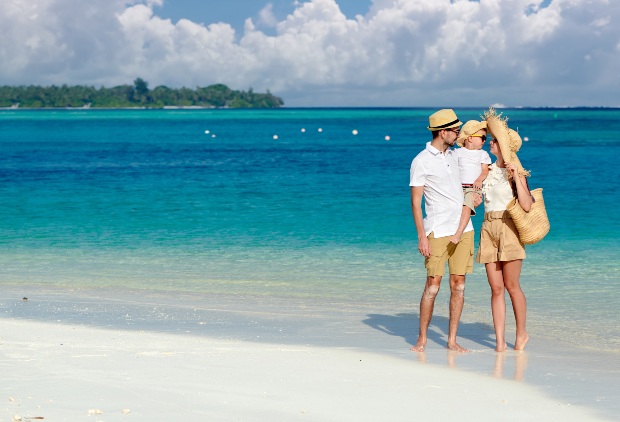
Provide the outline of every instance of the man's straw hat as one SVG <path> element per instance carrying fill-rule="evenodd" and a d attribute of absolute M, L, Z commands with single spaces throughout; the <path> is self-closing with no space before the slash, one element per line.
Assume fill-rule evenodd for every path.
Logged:
<path fill-rule="evenodd" d="M 517 165 L 519 174 L 528 177 L 530 176 L 530 172 L 523 169 L 523 168 L 516 154 L 519 150 L 522 144 L 522 139 L 516 131 L 509 129 L 507 124 L 508 118 L 504 117 L 493 108 L 492 107 L 487 111 L 485 111 L 484 116 L 487 123 L 487 128 L 491 135 L 497 140 L 503 159 L 505 163 L 513 163 Z"/>
<path fill-rule="evenodd" d="M 458 146 L 463 147 L 465 139 L 482 129 L 487 129 L 487 121 L 468 120 L 462 127 L 458 137 L 457 138 L 456 142 Z"/>
<path fill-rule="evenodd" d="M 437 131 L 461 126 L 462 124 L 452 109 L 442 109 L 429 116 L 429 126 L 426 128 L 431 131 Z"/>

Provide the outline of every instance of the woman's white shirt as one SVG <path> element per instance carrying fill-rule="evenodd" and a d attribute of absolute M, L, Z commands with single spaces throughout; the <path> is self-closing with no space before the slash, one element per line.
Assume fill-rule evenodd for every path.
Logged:
<path fill-rule="evenodd" d="M 484 196 L 484 200 L 485 212 L 500 211 L 506 210 L 507 206 L 513 198 L 513 193 L 511 184 L 508 180 L 506 169 L 497 167 L 495 163 L 490 166 L 488 175 L 483 184 L 482 192 Z"/>

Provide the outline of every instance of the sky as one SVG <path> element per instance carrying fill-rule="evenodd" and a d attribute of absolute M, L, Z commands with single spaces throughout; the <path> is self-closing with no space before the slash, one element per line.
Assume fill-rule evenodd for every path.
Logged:
<path fill-rule="evenodd" d="M 613 0 L 0 0 L 0 85 L 73 85 L 112 86 L 132 83 L 138 76 L 148 82 L 150 89 L 160 85 L 192 88 L 222 83 L 239 90 L 269 91 L 281 97 L 288 107 L 344 106 L 363 107 L 484 107 L 495 104 L 510 107 L 620 106 L 620 1 Z"/>

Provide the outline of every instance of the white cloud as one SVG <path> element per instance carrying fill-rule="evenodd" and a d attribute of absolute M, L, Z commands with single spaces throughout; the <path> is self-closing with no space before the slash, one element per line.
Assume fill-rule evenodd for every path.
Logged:
<path fill-rule="evenodd" d="M 0 80 L 8 84 L 127 84 L 140 75 L 153 87 L 160 84 L 171 86 L 202 86 L 221 82 L 237 89 L 269 90 L 284 97 L 288 105 L 429 105 L 479 106 L 499 102 L 509 105 L 618 105 L 620 28 L 610 23 L 620 21 L 620 7 L 607 0 L 554 0 L 545 8 L 542 0 L 375 0 L 367 15 L 348 20 L 334 0 L 313 0 L 296 4 L 294 12 L 278 23 L 269 5 L 257 17 L 258 26 L 249 18 L 243 33 L 237 33 L 226 23 L 203 25 L 184 18 L 175 23 L 155 15 L 163 0 L 88 0 L 10 0 L 0 2 L 0 60 Z M 262 32 L 259 26 L 275 27 L 275 36 Z"/>
<path fill-rule="evenodd" d="M 273 4 L 269 3 L 259 12 L 259 19 L 262 24 L 268 27 L 275 27 L 278 23 L 276 18 L 273 12 Z"/>

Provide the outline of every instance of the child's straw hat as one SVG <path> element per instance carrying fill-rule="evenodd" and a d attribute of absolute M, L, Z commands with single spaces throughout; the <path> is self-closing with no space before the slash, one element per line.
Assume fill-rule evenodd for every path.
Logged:
<path fill-rule="evenodd" d="M 468 120 L 462 127 L 458 137 L 457 138 L 456 142 L 458 146 L 463 147 L 465 139 L 482 129 L 487 129 L 487 121 Z"/>

